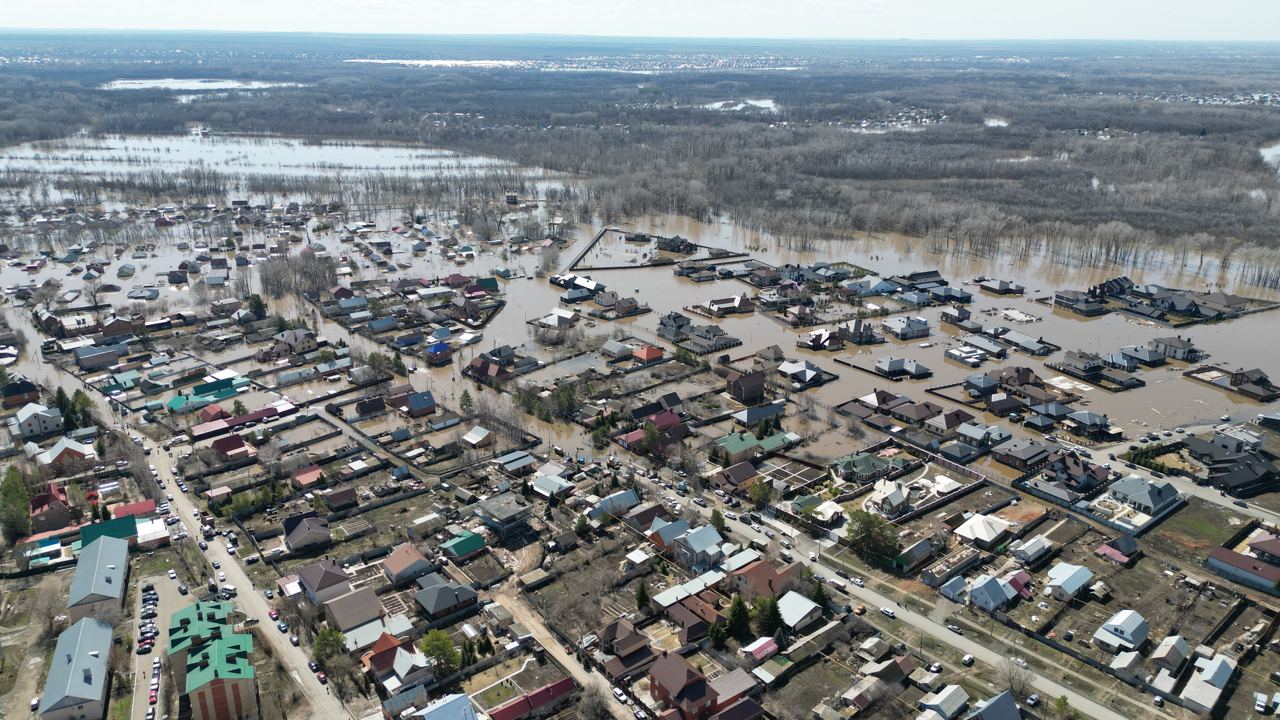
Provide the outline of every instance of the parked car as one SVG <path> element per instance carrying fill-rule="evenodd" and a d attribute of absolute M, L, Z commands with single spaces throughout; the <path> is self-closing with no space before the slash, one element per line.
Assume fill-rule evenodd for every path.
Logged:
<path fill-rule="evenodd" d="M 896 618 L 896 613 L 892 608 L 886 607 L 881 607 L 880 612 L 884 615 L 889 618 Z"/>
<path fill-rule="evenodd" d="M 629 704 L 629 699 L 623 691 L 619 688 L 615 686 L 612 689 L 613 694 L 618 701 L 624 704 Z"/>

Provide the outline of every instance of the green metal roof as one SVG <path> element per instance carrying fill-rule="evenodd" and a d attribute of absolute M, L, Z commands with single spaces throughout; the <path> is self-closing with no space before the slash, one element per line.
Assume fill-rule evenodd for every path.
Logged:
<path fill-rule="evenodd" d="M 464 531 L 463 533 L 452 539 L 442 544 L 441 548 L 454 557 L 462 557 L 478 551 L 485 546 L 484 538 L 478 534 L 468 531 Z"/>
<path fill-rule="evenodd" d="M 235 634 L 206 643 L 188 655 L 185 693 L 189 694 L 209 683 L 218 680 L 253 679 L 255 674 L 251 658 L 253 650 L 253 638 L 246 634 Z"/>
<path fill-rule="evenodd" d="M 87 526 L 81 529 L 81 543 L 86 548 L 95 540 L 101 537 L 110 537 L 126 540 L 137 536 L 137 522 L 134 516 L 121 517 Z"/>
<path fill-rule="evenodd" d="M 207 602 L 197 602 L 180 609 L 171 615 L 169 630 L 169 654 L 193 648 L 214 638 L 231 634 L 227 622 L 232 609 L 231 603 Z"/>
<path fill-rule="evenodd" d="M 716 441 L 717 445 L 721 447 L 731 454 L 737 454 L 751 449 L 757 446 L 759 443 L 755 436 L 747 433 L 735 432 L 722 437 Z"/>

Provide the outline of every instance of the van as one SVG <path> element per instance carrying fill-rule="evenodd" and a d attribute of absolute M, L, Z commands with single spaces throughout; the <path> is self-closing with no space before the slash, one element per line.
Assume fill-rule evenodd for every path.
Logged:
<path fill-rule="evenodd" d="M 838 578 L 831 578 L 828 582 L 830 585 L 838 589 L 843 592 L 848 592 L 848 585 L 845 581 Z"/>
<path fill-rule="evenodd" d="M 792 553 L 788 550 L 783 550 L 780 554 L 783 560 L 789 563 L 793 561 L 793 557 Z"/>
<path fill-rule="evenodd" d="M 230 595 L 235 596 L 237 591 L 235 584 L 224 584 L 221 588 L 223 592 L 229 593 Z"/>
<path fill-rule="evenodd" d="M 760 551 L 764 551 L 767 549 L 768 545 L 767 541 L 759 538 L 754 538 L 751 542 L 751 547 L 755 549 Z"/>

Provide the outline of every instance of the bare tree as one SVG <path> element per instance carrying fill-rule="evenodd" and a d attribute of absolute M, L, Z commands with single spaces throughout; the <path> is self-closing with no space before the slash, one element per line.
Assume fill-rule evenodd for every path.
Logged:
<path fill-rule="evenodd" d="M 100 318 L 100 313 L 99 306 L 103 292 L 102 289 L 102 281 L 98 278 L 94 278 L 85 281 L 82 292 L 95 318 Z"/>
<path fill-rule="evenodd" d="M 65 601 L 50 589 L 40 589 L 33 598 L 31 605 L 31 613 L 34 621 L 39 624 L 42 638 L 51 638 L 57 633 L 58 619 L 64 611 Z"/>
<path fill-rule="evenodd" d="M 998 670 L 1000 680 L 1011 693 L 1018 697 L 1025 697 L 1027 692 L 1030 688 L 1033 676 L 1029 669 L 1025 665 L 1025 661 L 1017 662 L 1012 658 L 1005 658 L 1001 663 Z"/>
<path fill-rule="evenodd" d="M 582 692 L 578 704 L 578 716 L 580 720 L 607 720 L 612 717 L 607 699 L 602 691 L 595 685 L 587 685 Z"/>

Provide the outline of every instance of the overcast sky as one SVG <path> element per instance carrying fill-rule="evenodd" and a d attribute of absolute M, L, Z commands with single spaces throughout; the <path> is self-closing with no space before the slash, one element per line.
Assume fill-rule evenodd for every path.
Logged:
<path fill-rule="evenodd" d="M 785 38 L 1074 39 L 1280 40 L 1280 0 L 921 0 L 40 0 L 0 0 L 0 27 L 21 28 L 184 29 L 435 34 L 546 33 L 598 35 Z"/>

